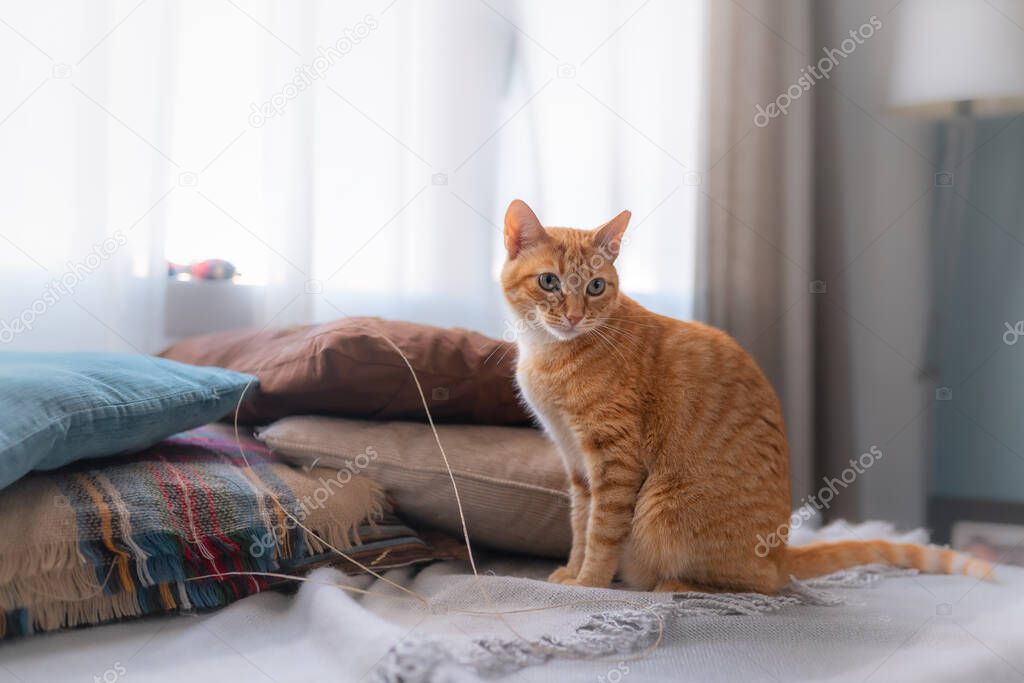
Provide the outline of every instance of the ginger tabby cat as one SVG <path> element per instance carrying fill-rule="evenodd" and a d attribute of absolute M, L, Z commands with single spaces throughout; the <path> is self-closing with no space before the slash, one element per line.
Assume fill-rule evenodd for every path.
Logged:
<path fill-rule="evenodd" d="M 624 212 L 594 231 L 543 227 L 527 204 L 517 199 L 507 209 L 504 232 L 508 256 L 501 277 L 506 299 L 520 326 L 517 378 L 523 397 L 559 449 L 571 481 L 573 543 L 567 564 L 550 575 L 551 582 L 606 588 L 618 571 L 631 588 L 660 591 L 721 590 L 774 593 L 793 577 L 806 578 L 861 564 L 884 563 L 930 571 L 986 576 L 992 567 L 945 549 L 880 541 L 854 541 L 768 548 L 761 540 L 787 530 L 791 515 L 787 443 L 779 399 L 756 363 L 730 336 L 716 329 L 651 313 L 621 292 L 614 262 L 631 214 Z"/>

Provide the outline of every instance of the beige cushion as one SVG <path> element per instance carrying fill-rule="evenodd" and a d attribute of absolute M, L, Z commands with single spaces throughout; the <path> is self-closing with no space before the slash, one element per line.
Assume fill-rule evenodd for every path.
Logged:
<path fill-rule="evenodd" d="M 566 471 L 553 445 L 542 432 L 529 428 L 468 425 L 438 425 L 438 432 L 457 482 L 472 544 L 500 550 L 561 558 L 567 556 L 571 541 Z M 399 513 L 407 522 L 431 526 L 463 537 L 451 481 L 430 427 L 420 423 L 370 421 L 318 416 L 286 417 L 259 431 L 259 437 L 275 451 L 296 464 L 349 469 L 366 473 L 385 488 Z"/>

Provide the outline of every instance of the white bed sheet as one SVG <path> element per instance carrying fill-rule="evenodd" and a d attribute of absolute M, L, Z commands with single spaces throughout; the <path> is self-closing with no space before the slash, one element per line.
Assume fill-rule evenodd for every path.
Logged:
<path fill-rule="evenodd" d="M 550 632 L 567 633 L 593 612 L 621 608 L 610 600 L 670 599 L 666 596 L 569 588 L 540 582 L 552 564 L 533 560 L 494 558 L 484 568 L 497 574 L 480 578 L 495 603 L 503 607 L 525 607 L 581 598 L 607 601 L 497 619 L 424 610 L 403 600 L 354 596 L 331 584 L 340 580 L 375 591 L 394 591 L 366 578 L 349 580 L 332 570 L 320 570 L 294 595 L 270 593 L 250 597 L 212 614 L 149 619 L 33 637 L 0 645 L 0 683 L 61 683 L 65 681 L 147 682 L 264 681 L 275 683 L 372 680 L 394 644 L 428 636 L 463 646 L 482 634 L 512 638 L 508 625 L 527 638 Z M 658 649 L 635 660 L 620 655 L 601 661 L 553 661 L 525 668 L 500 679 L 528 683 L 575 681 L 918 681 L 1019 681 L 1024 679 L 1024 569 L 1000 567 L 996 584 L 965 577 L 919 576 L 883 579 L 870 588 L 829 589 L 845 601 L 839 606 L 792 605 L 772 614 L 683 618 L 671 625 Z M 478 583 L 461 563 L 442 563 L 421 570 L 394 570 L 387 576 L 440 604 L 487 608 Z M 466 669 L 447 665 L 436 680 L 479 680 Z"/>

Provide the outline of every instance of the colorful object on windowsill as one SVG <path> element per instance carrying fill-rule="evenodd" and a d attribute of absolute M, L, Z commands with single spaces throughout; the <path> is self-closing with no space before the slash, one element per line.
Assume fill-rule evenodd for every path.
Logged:
<path fill-rule="evenodd" d="M 195 279 L 212 280 L 231 280 L 238 274 L 235 266 L 231 262 L 221 259 L 209 259 L 185 265 L 168 262 L 168 277 L 175 277 L 183 275 L 188 275 Z"/>

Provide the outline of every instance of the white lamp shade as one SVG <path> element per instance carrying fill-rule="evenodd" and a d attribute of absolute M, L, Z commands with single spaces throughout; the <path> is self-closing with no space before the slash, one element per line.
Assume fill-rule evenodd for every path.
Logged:
<path fill-rule="evenodd" d="M 997 115 L 1024 111 L 1024 0 L 905 0 L 899 7 L 891 75 L 889 105 L 893 110 L 914 115 L 938 117 L 952 115 L 960 102 L 969 102 L 974 115 Z"/>

